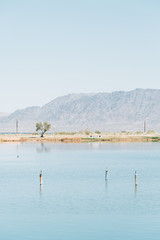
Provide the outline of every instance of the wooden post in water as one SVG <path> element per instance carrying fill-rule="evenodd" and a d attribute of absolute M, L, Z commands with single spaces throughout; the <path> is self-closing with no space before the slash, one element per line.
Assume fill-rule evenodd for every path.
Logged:
<path fill-rule="evenodd" d="M 137 188 L 137 172 L 135 170 L 135 185 Z"/>
<path fill-rule="evenodd" d="M 106 168 L 105 176 L 105 180 L 108 180 L 108 168 Z"/>
<path fill-rule="evenodd" d="M 44 184 L 43 183 L 42 178 L 42 169 L 40 172 L 39 178 L 40 176 L 40 185 Z"/>

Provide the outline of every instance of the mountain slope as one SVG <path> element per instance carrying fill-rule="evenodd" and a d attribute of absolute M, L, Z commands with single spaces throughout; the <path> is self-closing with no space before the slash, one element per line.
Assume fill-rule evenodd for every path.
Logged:
<path fill-rule="evenodd" d="M 0 120 L 0 131 L 15 131 L 15 120 L 19 119 L 19 129 L 22 131 L 35 131 L 35 123 L 39 121 L 47 121 L 51 123 L 53 131 L 68 130 L 66 131 L 77 130 L 88 128 L 92 130 L 111 131 L 132 130 L 136 131 L 139 130 L 143 131 L 143 123 L 146 119 L 148 129 L 160 130 L 160 125 L 159 121 L 160 117 L 160 90 L 145 89 L 136 89 L 136 90 L 128 92 L 119 91 L 110 93 L 82 94 L 71 94 L 57 98 L 42 107 L 32 107 L 16 111 L 10 115 Z"/>

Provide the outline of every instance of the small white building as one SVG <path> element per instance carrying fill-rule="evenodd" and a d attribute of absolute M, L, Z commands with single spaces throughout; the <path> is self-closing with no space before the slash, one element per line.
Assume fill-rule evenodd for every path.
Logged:
<path fill-rule="evenodd" d="M 90 136 L 88 137 L 93 138 L 102 138 L 101 134 L 97 134 L 93 133 L 95 134 L 90 134 Z"/>

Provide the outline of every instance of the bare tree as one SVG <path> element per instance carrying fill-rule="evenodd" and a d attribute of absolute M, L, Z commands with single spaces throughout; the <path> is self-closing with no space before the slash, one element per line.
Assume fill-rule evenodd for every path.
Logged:
<path fill-rule="evenodd" d="M 51 126 L 52 125 L 46 122 L 43 123 L 41 122 L 38 123 L 36 123 L 36 131 L 41 131 L 41 137 L 43 137 L 45 132 L 49 130 L 50 130 Z"/>

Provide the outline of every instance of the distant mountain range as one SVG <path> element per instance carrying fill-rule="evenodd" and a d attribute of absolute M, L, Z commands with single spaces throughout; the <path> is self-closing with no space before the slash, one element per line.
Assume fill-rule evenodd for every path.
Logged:
<path fill-rule="evenodd" d="M 4 113 L 0 112 L 0 119 L 4 118 L 5 117 L 9 116 L 9 114 L 8 113 Z"/>
<path fill-rule="evenodd" d="M 78 131 L 83 129 L 97 130 L 106 132 L 123 131 L 123 130 L 130 131 L 143 131 L 143 124 L 145 119 L 146 121 L 147 130 L 151 129 L 156 131 L 160 131 L 160 90 L 144 89 L 137 89 L 129 92 L 119 91 L 110 93 L 76 94 L 71 94 L 59 97 L 41 107 L 37 106 L 25 108 L 26 109 L 17 110 L 11 114 L 8 115 L 0 114 L 0 132 L 15 132 L 16 120 L 17 118 L 19 125 L 19 132 L 35 132 L 35 127 L 37 121 L 46 121 L 52 124 L 52 132 L 59 131 Z"/>

